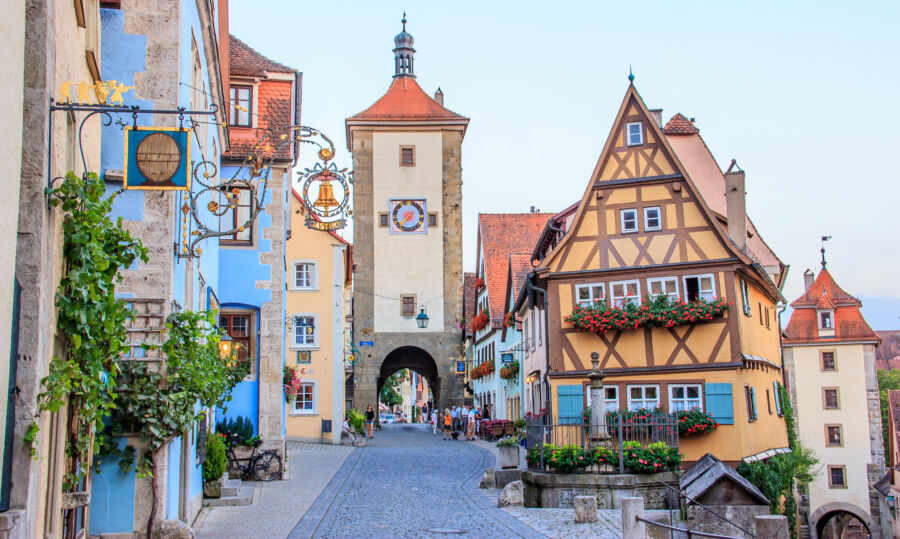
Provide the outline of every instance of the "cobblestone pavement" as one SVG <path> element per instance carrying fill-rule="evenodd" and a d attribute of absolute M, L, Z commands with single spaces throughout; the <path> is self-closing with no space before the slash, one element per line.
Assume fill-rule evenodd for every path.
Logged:
<path fill-rule="evenodd" d="M 300 518 L 314 502 L 353 450 L 344 446 L 288 442 L 288 480 L 265 483 L 248 481 L 244 483 L 258 487 L 252 505 L 228 507 L 204 508 L 193 526 L 199 538 L 230 538 L 239 537 L 243 539 L 284 538 L 290 533 Z"/>
<path fill-rule="evenodd" d="M 493 466 L 492 454 L 464 441 L 442 441 L 441 437 L 432 435 L 429 425 L 387 425 L 366 448 L 356 448 L 290 534 L 290 538 L 323 537 L 444 537 L 455 534 L 464 534 L 470 537 L 543 537 L 496 506 L 476 488 L 484 469 Z"/>

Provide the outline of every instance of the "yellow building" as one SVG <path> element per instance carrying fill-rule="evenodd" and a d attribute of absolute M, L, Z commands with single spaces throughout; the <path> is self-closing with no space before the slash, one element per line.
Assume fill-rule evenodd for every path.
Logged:
<path fill-rule="evenodd" d="M 815 279 L 809 270 L 804 274 L 806 292 L 791 304 L 793 310 L 783 341 L 785 367 L 792 400 L 796 411 L 797 436 L 804 446 L 814 450 L 821 463 L 821 471 L 809 485 L 809 501 L 806 516 L 812 537 L 822 537 L 829 524 L 842 528 L 847 520 L 831 518 L 850 515 L 860 521 L 874 537 L 878 536 L 881 517 L 877 494 L 872 485 L 884 474 L 884 454 L 874 350 L 881 340 L 860 315 L 860 301 L 841 289 L 824 267 Z"/>
<path fill-rule="evenodd" d="M 286 243 L 287 292 L 286 315 L 291 322 L 286 335 L 286 365 L 296 370 L 300 379 L 300 391 L 295 401 L 286 405 L 286 435 L 288 439 L 340 444 L 342 423 L 345 411 L 345 355 L 350 351 L 345 349 L 346 295 L 351 285 L 352 273 L 352 246 L 334 232 L 314 230 L 306 227 L 304 206 L 298 193 L 294 192 L 295 202 L 294 207 L 302 210 L 292 212 L 291 234 Z M 331 422 L 330 432 L 326 432 L 326 420 Z"/>
<path fill-rule="evenodd" d="M 660 111 L 649 111 L 634 87 L 630 85 L 566 236 L 537 264 L 538 286 L 548 291 L 551 413 L 555 421 L 579 418 L 590 397 L 587 388 L 591 353 L 597 353 L 604 373 L 605 398 L 608 409 L 654 408 L 669 411 L 698 408 L 709 412 L 721 425 L 711 433 L 683 437 L 680 443 L 687 465 L 708 452 L 729 463 L 765 457 L 787 449 L 787 435 L 775 389 L 782 379 L 776 306 L 782 299 L 780 287 L 786 268 L 762 241 L 745 212 L 743 170 L 722 174 L 691 121 L 678 114 L 663 129 Z M 644 327 L 596 331 L 584 325 L 580 329 L 565 320 L 579 307 L 601 302 L 610 306 L 645 305 L 658 295 L 687 302 L 726 300 L 728 309 L 701 321 L 665 327 Z"/>

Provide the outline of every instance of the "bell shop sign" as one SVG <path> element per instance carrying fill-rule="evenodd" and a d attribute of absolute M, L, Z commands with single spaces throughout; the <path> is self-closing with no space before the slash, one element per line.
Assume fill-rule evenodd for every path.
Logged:
<path fill-rule="evenodd" d="M 190 190 L 190 130 L 175 128 L 137 127 L 125 126 L 125 159 L 123 187 L 127 189 L 150 190 Z"/>

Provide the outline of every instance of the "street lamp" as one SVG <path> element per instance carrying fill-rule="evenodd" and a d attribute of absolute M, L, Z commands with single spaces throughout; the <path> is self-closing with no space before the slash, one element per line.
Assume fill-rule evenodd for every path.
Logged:
<path fill-rule="evenodd" d="M 218 343 L 220 358 L 224 359 L 230 356 L 232 351 L 233 344 L 233 340 L 228 334 L 224 334 L 220 339 Z"/>
<path fill-rule="evenodd" d="M 418 328 L 423 329 L 427 328 L 428 322 L 429 322 L 429 318 L 425 312 L 424 307 L 420 307 L 420 312 L 415 318 Z"/>

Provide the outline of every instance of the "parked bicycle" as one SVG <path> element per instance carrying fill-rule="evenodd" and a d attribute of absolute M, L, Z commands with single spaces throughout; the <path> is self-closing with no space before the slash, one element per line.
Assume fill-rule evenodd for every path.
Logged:
<path fill-rule="evenodd" d="M 228 470 L 229 476 L 232 471 L 240 470 L 242 477 L 252 473 L 258 480 L 267 482 L 276 479 L 281 475 L 282 469 L 282 461 L 276 450 L 267 450 L 260 452 L 256 451 L 262 442 L 257 438 L 253 441 L 251 445 L 253 449 L 250 456 L 245 459 L 237 459 L 234 449 L 238 444 L 237 436 L 233 434 L 228 436 L 228 448 L 226 453 L 228 460 Z M 240 464 L 242 460 L 248 461 L 246 465 Z"/>

